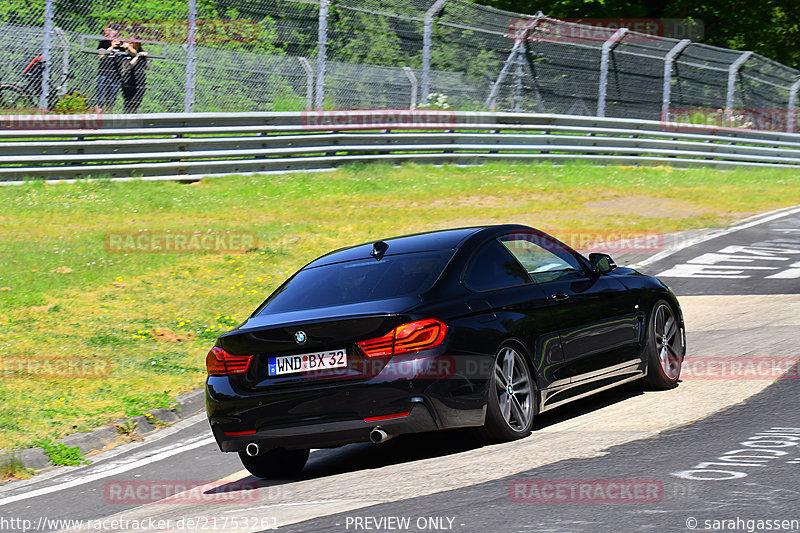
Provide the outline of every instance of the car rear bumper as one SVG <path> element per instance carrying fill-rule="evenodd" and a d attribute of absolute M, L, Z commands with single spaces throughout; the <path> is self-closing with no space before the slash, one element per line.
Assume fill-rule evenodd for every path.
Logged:
<path fill-rule="evenodd" d="M 244 393 L 235 389 L 228 377 L 209 377 L 206 382 L 206 406 L 213 434 L 221 450 L 228 452 L 243 451 L 248 443 L 256 442 L 263 448 L 315 448 L 336 446 L 356 442 L 367 442 L 372 429 L 379 427 L 391 435 L 424 432 L 447 428 L 482 425 L 485 412 L 485 383 L 461 376 L 402 376 L 390 373 L 392 380 L 382 373 L 372 379 L 360 381 L 317 383 L 301 388 L 288 388 Z M 441 356 L 414 354 L 417 359 L 433 360 Z M 387 366 L 402 364 L 402 360 L 392 361 Z M 405 414 L 387 419 L 382 417 Z"/>
<path fill-rule="evenodd" d="M 367 442 L 371 431 L 378 426 L 390 435 L 425 432 L 439 429 L 427 407 L 421 403 L 411 408 L 409 414 L 403 417 L 377 421 L 353 420 L 345 420 L 334 422 L 311 423 L 303 425 L 279 428 L 262 429 L 253 434 L 232 436 L 225 435 L 224 424 L 216 424 L 214 419 L 210 419 L 212 430 L 222 452 L 243 452 L 247 444 L 253 442 L 264 448 L 281 447 L 291 449 L 332 447 L 357 442 Z"/>

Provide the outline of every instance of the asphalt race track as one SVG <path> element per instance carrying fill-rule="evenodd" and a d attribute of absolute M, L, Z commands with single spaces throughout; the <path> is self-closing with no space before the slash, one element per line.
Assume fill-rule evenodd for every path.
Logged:
<path fill-rule="evenodd" d="M 247 475 L 235 455 L 218 452 L 203 414 L 184 420 L 137 443 L 125 444 L 92 457 L 91 466 L 51 469 L 31 479 L 0 486 L 0 531 L 263 531 L 277 528 L 288 532 L 405 531 L 505 532 L 686 531 L 800 531 L 800 382 L 796 336 L 800 328 L 800 207 L 770 214 L 701 238 L 678 251 L 659 253 L 640 266 L 643 272 L 660 276 L 679 296 L 686 316 L 688 352 L 681 386 L 668 392 L 643 391 L 634 386 L 613 390 L 539 416 L 529 439 L 484 447 L 467 430 L 393 439 L 382 445 L 361 444 L 314 452 L 299 481 L 265 483 Z M 218 490 L 192 490 L 192 486 L 223 479 Z M 165 501 L 168 488 L 190 489 Z"/>

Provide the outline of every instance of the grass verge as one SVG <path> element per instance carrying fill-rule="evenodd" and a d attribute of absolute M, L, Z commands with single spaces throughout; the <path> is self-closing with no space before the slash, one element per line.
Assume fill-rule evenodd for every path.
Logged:
<path fill-rule="evenodd" d="M 0 427 L 0 448 L 27 447 L 38 439 L 55 439 L 170 404 L 176 395 L 200 386 L 204 378 L 204 358 L 215 337 L 243 319 L 287 276 L 310 259 L 334 248 L 393 235 L 449 227 L 512 222 L 527 224 L 555 233 L 579 230 L 641 230 L 664 232 L 723 225 L 750 214 L 800 203 L 800 177 L 794 170 L 673 170 L 667 167 L 605 167 L 540 164 L 487 164 L 480 168 L 356 165 L 332 173 L 220 178 L 188 185 L 171 182 L 88 182 L 48 185 L 38 182 L 15 187 L 0 187 Z M 108 247 L 109 235 L 166 234 L 210 230 L 254 235 L 257 242 L 243 253 L 120 253 Z"/>

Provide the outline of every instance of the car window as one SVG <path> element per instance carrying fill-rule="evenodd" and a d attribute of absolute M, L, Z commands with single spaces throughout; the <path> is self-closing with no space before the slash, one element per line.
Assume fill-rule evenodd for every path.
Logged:
<path fill-rule="evenodd" d="M 510 255 L 505 247 L 494 239 L 481 248 L 475 255 L 467 268 L 464 278 L 464 284 L 470 289 L 476 291 L 484 291 L 515 286 L 525 283 L 530 283 L 530 278 L 516 260 Z"/>
<path fill-rule="evenodd" d="M 556 241 L 546 236 L 530 233 L 518 232 L 501 237 L 500 241 L 525 269 L 533 281 L 539 283 L 557 280 L 584 277 L 585 273 L 577 259 Z"/>
<path fill-rule="evenodd" d="M 422 293 L 429 288 L 438 277 L 453 253 L 449 252 L 428 252 L 386 256 L 379 261 L 372 258 L 325 265 L 302 270 L 271 296 L 259 310 L 258 314 L 285 312 L 321 307 L 337 306 L 367 301 L 393 298 Z"/>

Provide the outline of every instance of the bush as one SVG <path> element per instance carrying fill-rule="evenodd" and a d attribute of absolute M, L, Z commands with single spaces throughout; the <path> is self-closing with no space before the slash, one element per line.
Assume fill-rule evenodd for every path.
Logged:
<path fill-rule="evenodd" d="M 90 109 L 87 96 L 77 92 L 64 94 L 55 105 L 54 108 L 54 112 L 58 114 L 86 114 Z"/>

